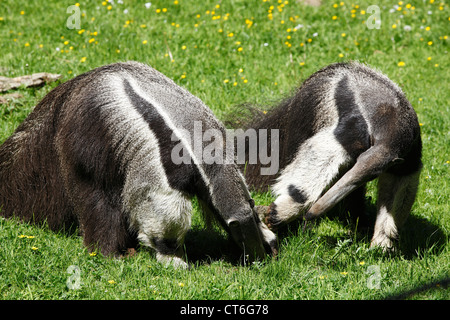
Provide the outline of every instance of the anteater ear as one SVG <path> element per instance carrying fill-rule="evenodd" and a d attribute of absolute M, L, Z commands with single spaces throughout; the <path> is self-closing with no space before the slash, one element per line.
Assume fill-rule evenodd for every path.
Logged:
<path fill-rule="evenodd" d="M 248 201 L 250 205 L 251 208 L 253 209 L 255 205 L 255 201 L 253 199 L 249 199 Z"/>
<path fill-rule="evenodd" d="M 238 244 L 242 243 L 243 239 L 243 237 L 240 222 L 236 219 L 229 219 L 227 223 L 230 229 L 230 232 L 234 239 Z"/>
<path fill-rule="evenodd" d="M 406 159 L 400 158 L 394 158 L 392 161 L 393 164 L 400 164 L 406 161 L 404 160 Z"/>

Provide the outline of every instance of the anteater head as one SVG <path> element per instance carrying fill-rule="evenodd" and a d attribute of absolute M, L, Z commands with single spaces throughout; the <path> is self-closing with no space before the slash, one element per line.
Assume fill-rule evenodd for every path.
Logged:
<path fill-rule="evenodd" d="M 212 192 L 212 201 L 217 213 L 222 221 L 226 230 L 229 232 L 233 239 L 244 252 L 244 257 L 245 261 L 252 261 L 265 258 L 269 254 L 273 256 L 277 255 L 277 242 L 275 234 L 267 228 L 265 224 L 261 222 L 255 210 L 254 200 L 251 197 L 243 178 L 234 165 L 226 165 L 225 171 L 229 171 L 221 177 L 225 180 L 219 181 L 220 187 L 220 192 Z"/>

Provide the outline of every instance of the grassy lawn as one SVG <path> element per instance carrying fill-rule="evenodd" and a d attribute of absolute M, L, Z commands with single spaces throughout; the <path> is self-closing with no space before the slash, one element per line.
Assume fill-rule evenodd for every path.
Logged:
<path fill-rule="evenodd" d="M 386 255 L 376 249 L 369 249 L 371 233 L 357 232 L 344 213 L 329 214 L 306 232 L 294 224 L 280 234 L 280 257 L 244 267 L 236 263 L 236 250 L 223 231 L 206 231 L 194 201 L 193 227 L 186 240 L 187 259 L 195 266 L 190 272 L 160 266 L 150 249 L 140 248 L 135 256 L 122 259 L 110 259 L 88 253 L 79 236 L 53 233 L 47 229 L 0 218 L 0 299 L 380 299 L 407 292 L 403 297 L 414 299 L 449 299 L 450 257 L 449 249 L 450 219 L 450 129 L 449 51 L 450 10 L 447 0 L 389 1 L 326 1 L 319 7 L 305 6 L 294 0 L 166 1 L 104 1 L 79 1 L 79 28 L 73 28 L 73 11 L 67 10 L 75 1 L 47 1 L 1 0 L 0 5 L 0 75 L 11 77 L 40 72 L 60 73 L 63 82 L 93 68 L 117 61 L 136 60 L 151 65 L 203 100 L 220 119 L 225 119 L 235 105 L 244 102 L 271 104 L 293 91 L 305 78 L 322 67 L 336 61 L 359 60 L 379 69 L 400 85 L 417 112 L 422 130 L 424 166 L 417 198 L 408 221 L 401 233 L 400 250 L 396 254 Z M 41 88 L 20 88 L 21 98 L 0 106 L 0 142 L 4 141 L 42 98 L 57 84 L 51 84 Z M 369 5 L 379 6 L 380 29 L 371 28 L 373 20 Z M 367 202 L 373 211 L 376 182 L 371 182 L 368 189 Z M 253 194 L 257 204 L 268 204 L 273 200 L 270 194 Z"/>

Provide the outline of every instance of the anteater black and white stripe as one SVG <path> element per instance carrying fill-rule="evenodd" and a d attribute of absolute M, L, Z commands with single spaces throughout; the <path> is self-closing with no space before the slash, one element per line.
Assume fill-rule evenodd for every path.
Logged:
<path fill-rule="evenodd" d="M 78 226 L 83 235 L 85 244 L 90 247 L 98 246 L 104 255 L 119 254 L 138 241 L 155 249 L 158 260 L 184 266 L 183 240 L 191 222 L 191 197 L 196 196 L 251 257 L 264 257 L 266 248 L 275 247 L 275 236 L 258 218 L 253 209 L 253 203 L 243 178 L 235 164 L 207 164 L 197 161 L 192 150 L 193 140 L 186 134 L 193 131 L 195 122 L 200 122 L 203 129 L 216 129 L 224 132 L 224 128 L 205 105 L 197 98 L 154 69 L 135 61 L 104 66 L 81 75 L 57 87 L 47 95 L 7 141 L 0 148 L 0 193 L 1 215 L 8 217 L 14 215 L 33 222 L 46 221 L 51 229 L 56 230 L 73 225 Z M 176 143 L 182 143 L 192 159 L 191 163 L 173 164 L 171 152 Z"/>
<path fill-rule="evenodd" d="M 317 72 L 305 81 L 297 92 L 262 119 L 251 124 L 253 128 L 276 128 L 280 130 L 279 154 L 281 171 L 278 175 L 264 176 L 259 175 L 259 165 L 247 165 L 246 177 L 249 184 L 259 189 L 271 185 L 276 198 L 270 209 L 261 209 L 267 214 L 266 221 L 271 228 L 302 216 L 307 220 L 313 219 L 325 213 L 345 197 L 352 195 L 350 202 L 355 209 L 363 210 L 365 183 L 378 177 L 378 211 L 372 244 L 391 249 L 393 239 L 397 238 L 398 230 L 408 216 L 416 195 L 421 167 L 421 147 L 420 129 L 416 114 L 400 88 L 384 75 L 356 62 L 333 64 Z"/>

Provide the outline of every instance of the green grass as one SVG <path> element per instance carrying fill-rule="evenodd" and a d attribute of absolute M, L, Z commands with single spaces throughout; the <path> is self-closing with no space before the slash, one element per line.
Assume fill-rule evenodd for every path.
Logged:
<path fill-rule="evenodd" d="M 405 228 L 401 231 L 400 252 L 389 256 L 369 247 L 370 234 L 357 231 L 344 214 L 329 215 L 304 232 L 297 226 L 291 226 L 280 238 L 280 257 L 245 267 L 236 264 L 236 251 L 222 231 L 206 231 L 196 208 L 193 227 L 186 240 L 187 259 L 195 266 L 190 272 L 160 266 L 149 249 L 140 248 L 135 256 L 123 259 L 110 259 L 97 255 L 91 257 L 78 236 L 53 233 L 44 227 L 38 227 L 0 218 L 0 299 L 378 299 L 413 290 L 407 297 L 413 299 L 447 299 L 450 258 L 448 237 L 450 228 L 449 203 L 450 130 L 449 89 L 449 5 L 443 1 L 405 1 L 394 8 L 392 1 L 327 1 L 319 8 L 305 7 L 293 0 L 281 4 L 276 1 L 185 1 L 154 1 L 148 10 L 143 2 L 123 0 L 124 4 L 80 1 L 81 29 L 67 29 L 66 22 L 70 15 L 65 10 L 74 2 L 53 0 L 45 2 L 6 0 L 0 4 L 0 74 L 11 77 L 43 71 L 62 74 L 65 81 L 95 67 L 118 61 L 137 60 L 151 65 L 200 98 L 223 120 L 235 105 L 244 102 L 270 104 L 292 91 L 308 76 L 327 64 L 350 59 L 365 62 L 381 70 L 401 86 L 418 113 L 424 145 L 424 167 L 417 199 Z M 25 97 L 0 107 L 0 141 L 4 141 L 34 107 L 56 84 L 40 88 L 19 90 Z M 372 3 L 380 7 L 381 29 L 368 29 L 364 22 L 371 16 L 365 11 Z M 66 272 L 71 264 L 80 268 L 80 289 L 72 290 L 66 285 L 75 275 Z M 253 194 L 258 204 L 268 204 L 273 199 L 267 194 Z M 368 187 L 368 201 L 373 209 L 375 197 L 375 182 Z"/>

